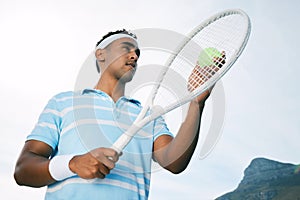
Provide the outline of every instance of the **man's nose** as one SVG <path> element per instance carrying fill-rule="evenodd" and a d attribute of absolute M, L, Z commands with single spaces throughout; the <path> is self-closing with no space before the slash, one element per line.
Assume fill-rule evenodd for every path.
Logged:
<path fill-rule="evenodd" d="M 130 54 L 129 57 L 130 55 L 130 59 L 132 59 L 136 61 L 137 59 L 138 61 L 139 56 L 136 50 L 132 50 L 129 54 Z"/>

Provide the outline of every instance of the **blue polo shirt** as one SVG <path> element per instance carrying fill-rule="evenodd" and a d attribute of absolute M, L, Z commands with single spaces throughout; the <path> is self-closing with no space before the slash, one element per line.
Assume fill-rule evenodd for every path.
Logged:
<path fill-rule="evenodd" d="M 135 119 L 142 108 L 139 101 L 130 98 L 122 97 L 115 103 L 111 97 L 102 91 L 91 89 L 86 89 L 78 92 L 65 92 L 57 95 L 50 99 L 40 116 L 38 122 L 30 135 L 28 135 L 27 140 L 38 140 L 46 143 L 52 147 L 54 151 L 54 156 L 59 155 L 67 155 L 71 154 L 80 155 L 99 147 L 110 147 L 124 131 L 128 129 Z M 74 176 L 55 183 L 48 186 L 45 199 L 70 199 L 74 200 L 91 199 L 128 199 L 132 200 L 137 199 L 147 199 L 149 192 L 151 173 L 152 150 L 155 139 L 163 134 L 172 135 L 161 117 L 147 125 L 140 130 L 124 150 L 122 155 L 117 163 L 115 168 L 103 179 L 83 179 L 78 176 Z"/>

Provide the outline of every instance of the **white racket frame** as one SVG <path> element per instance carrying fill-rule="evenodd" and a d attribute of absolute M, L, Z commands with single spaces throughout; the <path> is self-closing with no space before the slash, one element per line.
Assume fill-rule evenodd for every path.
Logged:
<path fill-rule="evenodd" d="M 114 143 L 111 148 L 120 153 L 127 145 L 138 131 L 144 126 L 150 122 L 174 109 L 187 103 L 205 91 L 218 81 L 231 67 L 235 62 L 241 54 L 245 47 L 248 41 L 250 35 L 251 29 L 251 25 L 249 17 L 245 12 L 239 9 L 230 9 L 216 14 L 204 21 L 191 32 L 186 38 L 179 46 L 176 52 L 170 56 L 165 66 L 162 70 L 158 78 L 156 83 L 153 88 L 147 101 L 143 108 L 130 128 L 119 137 Z M 208 26 L 215 21 L 223 17 L 235 14 L 241 15 L 245 19 L 245 23 L 247 23 L 247 31 L 243 32 L 244 40 L 239 44 L 239 48 L 235 53 L 230 59 L 231 60 L 226 60 L 226 66 L 220 70 L 212 77 L 201 86 L 201 90 L 196 89 L 188 95 L 181 99 L 163 108 L 160 106 L 153 106 L 154 100 L 161 83 L 166 73 L 178 54 L 183 50 L 186 44 L 198 33 L 203 29 Z M 151 114 L 146 116 L 147 112 L 151 109 Z"/>

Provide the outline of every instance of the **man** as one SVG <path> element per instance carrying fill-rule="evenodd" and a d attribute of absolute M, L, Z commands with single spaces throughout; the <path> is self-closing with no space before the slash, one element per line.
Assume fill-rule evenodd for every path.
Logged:
<path fill-rule="evenodd" d="M 87 89 L 77 92 L 66 92 L 58 94 L 51 99 L 40 116 L 38 123 L 28 137 L 17 163 L 14 176 L 17 184 L 35 187 L 49 186 L 44 199 L 148 199 L 149 191 L 152 159 L 164 168 L 175 174 L 182 172 L 187 166 L 193 154 L 198 140 L 201 117 L 205 102 L 211 92 L 207 91 L 196 98 L 190 103 L 187 117 L 174 138 L 161 117 L 148 125 L 139 132 L 147 134 L 144 138 L 138 134 L 123 151 L 122 156 L 109 147 L 119 137 L 141 109 L 140 103 L 136 100 L 124 97 L 126 83 L 132 80 L 135 73 L 140 52 L 135 35 L 123 30 L 114 32 L 110 32 L 98 42 L 95 53 L 98 71 L 102 72 L 97 84 L 94 89 Z"/>

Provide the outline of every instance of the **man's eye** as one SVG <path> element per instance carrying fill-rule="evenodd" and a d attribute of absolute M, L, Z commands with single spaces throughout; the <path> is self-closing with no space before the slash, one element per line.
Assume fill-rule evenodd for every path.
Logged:
<path fill-rule="evenodd" d="M 140 49 L 136 49 L 135 52 L 138 57 L 140 57 Z"/>
<path fill-rule="evenodd" d="M 130 52 L 130 48 L 128 46 L 124 46 L 123 49 L 124 49 L 128 52 Z"/>

